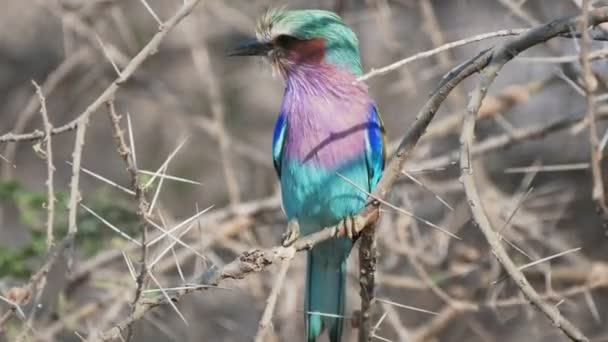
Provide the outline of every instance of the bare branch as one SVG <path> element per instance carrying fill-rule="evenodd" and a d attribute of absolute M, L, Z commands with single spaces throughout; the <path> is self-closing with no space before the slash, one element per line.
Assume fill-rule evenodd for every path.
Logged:
<path fill-rule="evenodd" d="M 482 34 L 449 43 L 428 51 L 422 52 L 396 62 L 382 68 L 374 69 L 357 79 L 360 82 L 365 81 L 373 77 L 386 74 L 416 60 L 429 57 L 444 51 L 457 47 L 465 45 L 487 39 L 499 37 L 518 35 L 527 32 L 527 29 L 509 29 L 507 30 L 501 30 L 489 33 Z M 0 142 L 2 142 L 1 138 Z"/>
<path fill-rule="evenodd" d="M 74 146 L 74 151 L 72 155 L 72 176 L 70 184 L 70 198 L 68 204 L 68 236 L 75 238 L 78 230 L 77 219 L 78 206 L 82 198 L 79 190 L 79 186 L 81 162 L 87 126 L 88 126 L 89 116 L 82 116 L 82 119 L 78 121 L 75 141 Z M 73 259 L 74 247 L 73 242 L 68 249 L 68 270 L 71 270 Z"/>
<path fill-rule="evenodd" d="M 286 255 L 281 263 L 279 272 L 267 301 L 267 303 L 262 316 L 255 339 L 256 342 L 262 342 L 268 339 L 268 335 L 272 330 L 272 317 L 281 288 L 282 289 L 285 278 L 291 262 L 295 254 L 295 250 L 291 249 L 287 250 L 290 254 Z"/>
<path fill-rule="evenodd" d="M 47 188 L 47 201 L 46 205 L 47 209 L 47 250 L 50 250 L 54 243 L 54 238 L 53 233 L 55 204 L 54 177 L 55 168 L 53 162 L 53 153 L 51 132 L 53 128 L 49 120 L 46 105 L 46 100 L 39 85 L 34 81 L 32 81 L 40 102 L 40 111 L 43 121 L 46 138 L 44 142 L 46 146 L 46 153 L 45 157 L 47 162 L 47 178 L 46 182 Z"/>

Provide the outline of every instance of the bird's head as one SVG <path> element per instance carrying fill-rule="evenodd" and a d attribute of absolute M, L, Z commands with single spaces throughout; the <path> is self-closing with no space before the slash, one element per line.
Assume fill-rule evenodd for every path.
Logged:
<path fill-rule="evenodd" d="M 236 56 L 263 56 L 267 57 L 274 69 L 285 77 L 293 70 L 297 70 L 300 66 L 309 66 L 324 63 L 336 66 L 357 76 L 362 73 L 357 38 L 355 34 L 342 20 L 339 16 L 331 12 L 320 10 L 280 10 L 274 9 L 269 11 L 258 20 L 256 32 L 256 38 L 245 41 L 230 54 Z"/>

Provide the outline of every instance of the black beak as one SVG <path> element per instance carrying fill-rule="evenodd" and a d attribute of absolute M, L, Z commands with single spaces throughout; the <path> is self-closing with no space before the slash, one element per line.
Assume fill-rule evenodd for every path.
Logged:
<path fill-rule="evenodd" d="M 249 39 L 244 41 L 237 46 L 234 50 L 229 53 L 229 56 L 263 56 L 267 54 L 272 48 L 271 43 L 264 43 L 260 42 L 255 39 Z"/>

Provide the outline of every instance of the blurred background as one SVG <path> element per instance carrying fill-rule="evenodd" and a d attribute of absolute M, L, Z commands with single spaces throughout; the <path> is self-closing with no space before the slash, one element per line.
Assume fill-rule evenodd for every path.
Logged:
<path fill-rule="evenodd" d="M 504 29 L 531 27 L 561 16 L 579 14 L 579 0 L 358 0 L 306 1 L 203 1 L 166 38 L 157 50 L 115 94 L 116 112 L 129 117 L 142 184 L 161 168 L 166 175 L 149 182 L 147 194 L 149 201 L 156 197 L 153 219 L 170 227 L 213 205 L 182 238 L 191 248 L 176 245 L 153 268 L 159 283 L 168 288 L 187 283 L 213 264 L 222 265 L 247 249 L 276 246 L 285 227 L 270 152 L 272 131 L 282 96 L 283 83 L 262 60 L 227 58 L 229 49 L 254 32 L 256 19 L 270 7 L 315 8 L 337 11 L 358 35 L 365 71 L 459 39 Z M 481 109 L 477 131 L 476 176 L 485 208 L 493 224 L 511 244 L 508 251 L 518 266 L 566 251 L 564 256 L 524 269 L 535 288 L 594 341 L 608 341 L 608 256 L 606 226 L 592 198 L 589 135 L 583 118 L 587 109 L 581 90 L 577 39 L 559 38 L 531 49 L 504 67 Z M 458 176 L 460 119 L 476 75 L 456 88 L 438 114 L 391 195 L 390 201 L 464 238 L 461 242 L 408 217 L 385 211 L 379 226 L 378 298 L 374 323 L 387 313 L 375 332 L 379 341 L 566 341 L 564 335 L 525 301 L 492 254 L 482 234 L 473 224 Z M 141 0 L 3 0 L 0 15 L 0 135 L 44 130 L 38 97 L 32 79 L 42 86 L 51 125 L 60 126 L 79 116 L 117 77 L 112 61 L 121 71 L 158 30 L 158 22 Z M 140 249 L 107 226 L 99 217 L 139 240 L 136 198 L 106 180 L 131 189 L 131 180 L 116 146 L 105 105 L 91 115 L 82 157 L 81 201 L 90 211 L 80 208 L 72 270 L 68 275 L 63 257 L 51 269 L 35 315 L 26 325 L 18 314 L 0 324 L 0 341 L 76 341 L 92 332 L 106 331 L 128 316 L 135 287 L 122 253 L 136 263 Z M 0 295 L 26 283 L 46 260 L 47 166 L 44 142 L 0 143 Z M 268 271 L 221 284 L 224 288 L 192 292 L 176 304 L 189 325 L 168 305 L 156 308 L 134 324 L 133 341 L 251 341 L 278 268 L 274 266 Z M 509 37 L 485 40 L 415 61 L 388 74 L 366 81 L 382 112 L 390 141 L 397 143 L 443 75 L 458 64 Z M 273 319 L 276 341 L 303 340 L 303 305 L 305 256 L 302 252 L 292 264 Z M 69 189 L 74 131 L 52 136 L 56 202 L 54 233 L 58 242 L 67 233 Z M 350 262 L 345 341 L 354 340 L 357 330 L 348 322 L 359 306 L 356 251 Z M 608 117 L 603 104 L 608 88 L 606 64 L 600 57 L 592 63 L 598 82 L 597 112 L 601 119 Z M 148 5 L 162 22 L 170 18 L 183 3 L 178 0 L 147 0 Z M 401 308 L 386 301 L 429 310 L 435 315 Z M 594 42 L 591 49 L 605 55 L 602 42 Z M 453 309 L 456 302 L 470 303 L 476 307 Z M 35 299 L 22 306 L 28 318 Z M 0 301 L 0 316 L 11 307 Z M 607 126 L 598 122 L 600 139 Z"/>

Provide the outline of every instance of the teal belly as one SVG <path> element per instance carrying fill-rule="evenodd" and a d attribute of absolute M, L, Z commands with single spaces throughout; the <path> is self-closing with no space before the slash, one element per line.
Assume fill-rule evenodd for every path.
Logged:
<path fill-rule="evenodd" d="M 288 219 L 297 219 L 299 223 L 302 234 L 307 235 L 315 232 L 325 227 L 335 225 L 347 216 L 355 215 L 364 207 L 367 195 L 337 175 L 340 174 L 361 188 L 369 192 L 369 177 L 364 156 L 360 157 L 332 170 L 327 170 L 310 163 L 303 164 L 298 161 L 284 161 L 281 178 L 281 186 L 284 209 Z"/>

